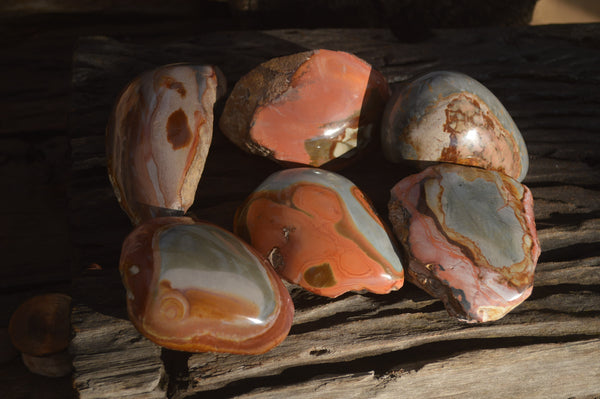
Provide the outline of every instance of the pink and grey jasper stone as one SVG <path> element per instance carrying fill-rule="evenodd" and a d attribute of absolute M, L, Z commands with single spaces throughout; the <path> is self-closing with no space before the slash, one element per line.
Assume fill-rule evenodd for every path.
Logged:
<path fill-rule="evenodd" d="M 520 131 L 503 105 L 485 86 L 468 76 L 457 72 L 438 71 L 430 73 L 412 82 L 393 95 L 386 107 L 382 124 L 382 146 L 385 157 L 392 162 L 398 162 L 403 160 L 444 162 L 474 166 L 501 172 L 521 182 L 528 172 L 528 152 Z"/>
<path fill-rule="evenodd" d="M 532 195 L 529 189 L 508 176 L 492 171 L 458 165 L 440 164 L 403 179 L 392 188 L 389 206 L 389 215 L 394 231 L 405 250 L 408 262 L 407 279 L 443 302 L 450 315 L 467 322 L 485 322 L 499 319 L 525 300 L 532 292 L 534 272 L 540 250 L 535 226 Z"/>

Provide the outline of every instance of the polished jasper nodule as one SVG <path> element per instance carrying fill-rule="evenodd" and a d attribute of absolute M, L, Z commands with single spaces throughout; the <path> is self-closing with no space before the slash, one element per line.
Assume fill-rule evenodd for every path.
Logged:
<path fill-rule="evenodd" d="M 120 271 L 127 293 L 127 306 L 130 319 L 141 333 L 157 344 L 172 349 L 191 352 L 213 351 L 246 354 L 262 353 L 281 343 L 288 334 L 293 319 L 294 307 L 288 292 L 279 277 L 265 259 L 251 247 L 229 232 L 212 224 L 194 221 L 185 217 L 161 217 L 146 222 L 137 227 L 126 239 L 123 245 L 120 263 Z"/>
<path fill-rule="evenodd" d="M 442 164 L 425 169 L 421 173 L 404 178 L 392 188 L 389 206 L 389 216 L 397 237 L 404 247 L 409 261 L 407 268 L 407 279 L 443 301 L 449 313 L 462 321 L 473 322 L 485 322 L 499 319 L 527 298 L 532 291 L 534 271 L 540 251 L 535 225 L 532 196 L 529 189 L 512 178 L 497 172 L 459 165 Z"/>
<path fill-rule="evenodd" d="M 145 73 L 133 80 L 121 94 L 115 106 L 107 128 L 107 161 L 110 180 L 121 206 L 135 225 L 150 218 L 160 216 L 182 215 L 192 205 L 212 139 L 213 123 L 213 106 L 224 81 L 219 71 L 213 66 L 181 65 L 164 66 Z"/>
<path fill-rule="evenodd" d="M 390 161 L 397 162 L 402 160 L 437 161 L 475 166 L 504 173 L 520 181 L 527 175 L 529 160 L 525 143 L 519 130 L 503 105 L 485 86 L 466 75 L 455 72 L 440 71 L 430 73 L 410 83 L 391 98 L 386 107 L 382 124 L 382 146 L 385 157 Z"/>
<path fill-rule="evenodd" d="M 223 133 L 239 147 L 248 152 L 268 157 L 287 165 L 303 165 L 320 166 L 339 158 L 345 159 L 354 156 L 368 144 L 374 130 L 378 129 L 382 112 L 389 95 L 389 88 L 383 75 L 372 68 L 368 63 L 349 53 L 326 50 L 314 50 L 270 60 L 260 65 L 241 78 L 234 88 L 226 103 L 219 125 Z"/>
<path fill-rule="evenodd" d="M 269 259 L 279 274 L 289 281 L 300 285 L 310 291 L 320 295 L 335 297 L 346 292 L 365 289 L 380 294 L 400 288 L 404 280 L 404 272 L 390 233 L 378 216 L 362 192 L 349 180 L 332 172 L 311 168 L 297 168 L 278 172 L 270 176 L 255 190 L 238 210 L 234 223 L 234 232 L 252 244 L 258 251 Z"/>

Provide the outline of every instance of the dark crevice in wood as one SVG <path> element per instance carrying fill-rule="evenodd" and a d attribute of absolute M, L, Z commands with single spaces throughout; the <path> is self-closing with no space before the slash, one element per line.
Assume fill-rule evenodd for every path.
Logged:
<path fill-rule="evenodd" d="M 369 292 L 361 294 L 363 296 L 368 297 L 371 302 L 377 307 L 393 304 L 406 299 L 409 299 L 415 302 L 431 300 L 431 296 L 420 288 L 405 280 L 405 285 L 398 290 L 382 295 Z"/>
<path fill-rule="evenodd" d="M 189 383 L 189 378 L 188 359 L 193 354 L 175 351 L 163 348 L 161 354 L 161 359 L 163 362 L 165 368 L 166 380 L 167 378 L 166 387 L 167 397 L 172 398 L 177 392 L 188 389 Z"/>
<path fill-rule="evenodd" d="M 428 66 L 433 63 L 438 63 L 440 59 L 434 58 L 429 58 L 425 57 L 421 59 L 409 59 L 402 62 L 386 62 L 380 67 L 381 69 L 399 67 L 416 66 L 420 65 L 424 65 Z"/>
<path fill-rule="evenodd" d="M 53 140 L 60 139 L 66 139 L 68 135 L 66 130 L 58 129 L 41 129 L 39 130 L 31 131 L 27 131 L 11 130 L 8 132 L 4 132 L 0 134 L 0 140 L 9 139 L 34 143 L 39 145 L 39 139 L 49 139 Z"/>
<path fill-rule="evenodd" d="M 201 2 L 201 12 L 183 14 L 174 9 L 169 10 L 175 12 L 123 12 L 108 10 L 76 13 L 76 17 L 70 13 L 56 13 L 29 15 L 20 17 L 7 14 L 7 18 L 2 18 L 1 31 L 9 36 L 14 32 L 23 33 L 19 40 L 28 40 L 35 39 L 39 31 L 45 31 L 51 29 L 53 36 L 72 37 L 105 33 L 108 27 L 112 28 L 112 33 L 115 37 L 128 38 L 134 37 L 138 39 L 147 36 L 155 41 L 159 40 L 153 27 L 176 25 L 177 29 L 165 29 L 158 37 L 172 36 L 180 36 L 187 31 L 191 34 L 216 29 L 230 29 L 236 26 L 225 18 L 228 14 L 211 6 L 211 10 L 219 11 L 212 15 L 207 13 L 205 2 Z M 27 30 L 29 26 L 35 26 L 35 29 Z M 225 11 L 227 6 L 220 4 Z"/>
<path fill-rule="evenodd" d="M 49 292 L 53 287 L 63 287 L 70 286 L 72 280 L 64 278 L 67 276 L 61 276 L 62 278 L 55 280 L 50 280 L 49 278 L 45 278 L 43 281 L 36 283 L 29 282 L 22 284 L 18 285 L 12 280 L 5 284 L 6 281 L 2 281 L 0 284 L 0 289 L 3 295 L 11 295 L 20 293 L 26 290 L 45 292 Z"/>
<path fill-rule="evenodd" d="M 584 292 L 600 293 L 600 285 L 566 284 L 555 284 L 557 285 L 541 286 L 535 286 L 528 300 L 535 300 L 542 299 L 548 297 L 552 295 L 577 292 L 576 293 L 580 294 Z M 600 294 L 598 298 L 600 302 Z"/>
<path fill-rule="evenodd" d="M 512 79 L 528 81 L 535 78 L 536 82 L 544 82 L 545 84 L 552 83 L 562 83 L 571 84 L 579 82 L 579 78 L 575 76 L 563 75 L 558 74 L 552 75 L 544 75 L 537 72 L 521 73 L 515 72 L 513 73 L 509 73 L 502 75 L 503 78 L 508 79 Z"/>
<path fill-rule="evenodd" d="M 60 91 L 49 89 L 37 89 L 33 88 L 28 90 L 26 89 L 17 88 L 13 91 L 6 91 L 5 95 L 10 98 L 29 97 L 35 97 L 35 100 L 28 100 L 38 104 L 38 107 L 43 106 L 48 103 L 55 102 L 60 98 L 66 102 L 69 98 L 69 92 L 65 90 L 60 90 Z M 27 117 L 34 117 L 38 115 L 42 115 L 45 113 L 43 108 L 37 108 L 35 109 L 31 109 L 28 113 L 24 112 L 20 115 Z M 49 70 L 57 68 L 45 68 Z M 51 72 L 50 70 L 45 72 Z"/>
<path fill-rule="evenodd" d="M 327 349 L 321 349 L 319 350 L 313 350 L 308 353 L 312 356 L 320 356 L 325 355 L 331 352 Z"/>
<path fill-rule="evenodd" d="M 520 312 L 524 315 L 528 314 L 534 314 L 538 317 L 542 317 L 545 315 L 549 316 L 562 315 L 567 315 L 576 316 L 581 319 L 587 318 L 591 320 L 597 319 L 600 315 L 600 311 L 593 311 L 587 310 L 575 311 L 571 310 L 567 311 L 561 311 L 548 308 L 539 308 L 534 311 L 526 311 Z M 600 336 L 600 330 L 597 335 Z"/>
<path fill-rule="evenodd" d="M 323 306 L 326 306 L 335 302 L 342 301 L 350 297 L 358 295 L 367 298 L 374 308 L 378 308 L 391 305 L 404 300 L 409 299 L 415 302 L 424 301 L 431 299 L 430 295 L 412 284 L 405 282 L 404 286 L 397 291 L 393 291 L 387 294 L 377 294 L 370 292 L 349 292 L 334 298 L 330 298 L 314 294 L 298 286 L 290 284 L 288 288 L 292 297 L 294 303 L 296 307 L 306 310 Z"/>
<path fill-rule="evenodd" d="M 591 168 L 596 168 L 599 163 L 600 165 L 600 160 L 596 158 L 596 153 L 592 156 L 587 156 L 579 154 L 576 160 L 587 166 Z M 555 150 L 550 153 L 546 158 L 558 161 L 563 161 L 567 159 L 567 157 L 561 156 L 563 149 L 558 149 L 560 150 Z M 589 187 L 586 185 L 579 185 L 582 187 Z"/>
<path fill-rule="evenodd" d="M 542 252 L 538 260 L 539 263 L 568 261 L 591 257 L 600 256 L 600 245 L 597 241 L 593 243 L 586 243 L 576 244 L 564 247 L 543 251 Z"/>
<path fill-rule="evenodd" d="M 349 320 L 357 318 L 365 318 L 367 314 L 369 319 L 374 319 L 387 317 L 404 314 L 415 313 L 426 313 L 444 310 L 444 305 L 440 302 L 435 302 L 435 303 L 416 309 L 405 308 L 391 309 L 387 309 L 375 312 L 371 309 L 362 309 L 358 311 L 339 312 L 331 316 L 322 318 L 314 321 L 293 325 L 290 331 L 290 335 L 306 333 L 316 330 L 325 326 L 332 327 L 345 324 Z"/>
<path fill-rule="evenodd" d="M 549 119 L 553 121 L 564 119 L 566 117 L 572 117 L 579 118 L 581 122 L 577 123 L 572 122 L 565 126 L 558 124 L 553 125 L 550 123 L 538 124 L 536 119 L 543 115 L 539 115 L 535 108 L 528 110 L 521 110 L 522 114 L 517 119 L 528 125 L 523 133 L 527 136 L 533 136 L 532 140 L 527 140 L 528 143 L 562 144 L 569 146 L 576 144 L 585 144 L 597 147 L 599 143 L 594 139 L 596 132 L 594 131 L 595 125 L 594 121 L 600 114 L 597 115 L 589 110 L 588 107 L 596 108 L 600 105 L 600 101 L 587 101 L 578 105 L 574 100 L 566 98 L 565 101 L 569 101 L 572 105 L 573 109 L 567 109 L 564 113 L 549 115 Z M 574 97 L 580 96 L 583 93 L 576 93 Z"/>
<path fill-rule="evenodd" d="M 345 293 L 335 298 L 332 298 L 318 295 L 306 290 L 300 286 L 292 283 L 288 283 L 290 286 L 290 294 L 291 294 L 295 304 L 302 304 L 303 308 L 322 306 L 323 305 L 345 299 L 346 298 L 352 295 L 352 293 Z"/>
<path fill-rule="evenodd" d="M 382 378 L 392 373 L 400 371 L 404 372 L 417 371 L 430 363 L 442 361 L 472 351 L 500 349 L 547 343 L 565 343 L 590 339 L 589 335 L 580 334 L 559 337 L 529 336 L 518 336 L 507 338 L 457 340 L 430 343 L 403 350 L 386 353 L 382 355 L 365 357 L 349 361 L 326 363 L 289 368 L 274 376 L 251 378 L 237 381 L 217 390 L 200 392 L 184 397 L 188 399 L 203 399 L 233 397 L 247 393 L 255 389 L 267 387 L 277 387 L 305 382 L 319 376 L 328 375 L 338 375 L 356 373 L 374 372 L 376 378 Z"/>
<path fill-rule="evenodd" d="M 542 118 L 545 120 L 545 124 L 536 124 L 536 128 L 543 128 L 549 131 L 562 130 L 569 126 L 577 127 L 577 130 L 591 130 L 589 126 L 583 125 L 579 123 L 575 123 L 570 120 L 564 121 L 565 117 L 593 117 L 597 116 L 585 109 L 577 108 L 566 108 L 543 112 L 537 111 L 531 111 L 526 114 L 521 116 L 522 119 L 535 117 L 536 118 Z M 550 121 L 555 121 L 558 123 L 553 125 L 548 123 Z M 579 106 L 591 106 L 591 104 L 586 102 L 587 103 Z M 567 124 L 561 126 L 560 122 L 567 122 Z M 568 97 L 565 101 L 569 101 Z M 579 141 L 585 141 L 584 139 Z"/>
<path fill-rule="evenodd" d="M 580 224 L 588 220 L 600 218 L 600 211 L 590 211 L 592 212 L 580 213 L 559 213 L 557 212 L 551 213 L 549 217 L 542 219 L 536 219 L 536 225 L 538 230 L 542 230 L 543 226 L 553 227 L 560 226 L 572 226 Z M 566 201 L 552 201 L 557 202 L 568 204 Z M 600 196 L 600 193 L 597 194 Z"/>
<path fill-rule="evenodd" d="M 534 188 L 557 187 L 561 187 L 565 185 L 564 181 L 551 181 L 545 180 L 546 181 L 527 182 L 527 177 L 523 183 L 530 188 Z M 600 184 L 571 184 L 584 189 L 599 191 L 600 189 Z"/>

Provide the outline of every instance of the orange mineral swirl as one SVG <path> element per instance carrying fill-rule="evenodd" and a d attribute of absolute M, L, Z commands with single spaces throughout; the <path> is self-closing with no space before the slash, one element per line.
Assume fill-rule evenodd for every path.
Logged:
<path fill-rule="evenodd" d="M 294 308 L 287 290 L 271 266 L 255 250 L 232 234 L 214 225 L 182 217 L 166 217 L 151 220 L 142 224 L 131 233 L 124 242 L 120 268 L 127 294 L 129 317 L 140 332 L 158 344 L 171 349 L 193 352 L 209 351 L 248 354 L 262 353 L 279 344 L 287 335 L 291 326 Z"/>
<path fill-rule="evenodd" d="M 368 290 L 377 293 L 385 293 L 403 286 L 404 272 L 393 241 L 388 231 L 363 195 L 356 196 L 357 187 L 348 180 L 332 172 L 311 168 L 299 168 L 278 172 L 271 176 L 249 196 L 237 213 L 233 229 L 248 241 L 261 253 L 269 258 L 279 274 L 289 281 L 300 285 L 310 291 L 320 295 L 335 297 L 349 291 Z"/>

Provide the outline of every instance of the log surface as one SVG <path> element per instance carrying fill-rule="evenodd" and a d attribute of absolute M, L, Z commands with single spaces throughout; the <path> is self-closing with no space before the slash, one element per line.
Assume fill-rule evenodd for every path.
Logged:
<path fill-rule="evenodd" d="M 70 228 L 73 245 L 77 250 L 74 326 L 74 384 L 81 397 L 167 397 L 178 398 L 233 397 L 263 398 L 280 397 L 456 397 L 600 397 L 600 189 L 600 25 L 571 25 L 515 28 L 496 28 L 437 31 L 435 36 L 418 44 L 402 44 L 385 30 L 288 30 L 209 33 L 190 39 L 141 45 L 102 37 L 81 38 L 74 54 L 71 127 L 72 173 L 69 191 Z M 382 71 L 394 88 L 431 70 L 458 70 L 479 80 L 501 99 L 521 130 L 530 152 L 530 171 L 525 181 L 534 195 L 537 227 L 542 248 L 532 296 L 500 321 L 479 325 L 464 325 L 449 317 L 440 302 L 409 284 L 390 295 L 352 293 L 333 299 L 318 297 L 289 285 L 297 311 L 289 337 L 279 346 L 264 355 L 188 354 L 161 349 L 140 336 L 126 319 L 124 293 L 117 270 L 121 242 L 132 227 L 115 199 L 106 174 L 104 150 L 104 129 L 113 103 L 124 85 L 142 71 L 174 61 L 217 64 L 227 76 L 229 90 L 243 74 L 267 59 L 314 48 L 327 48 L 352 52 Z M 191 212 L 198 217 L 231 229 L 235 209 L 256 186 L 279 167 L 273 162 L 243 153 L 215 129 L 213 143 Z M 414 170 L 382 160 L 377 144 L 360 162 L 340 172 L 367 193 L 385 220 L 390 187 Z M 91 262 L 102 266 L 102 270 L 86 270 Z M 218 120 L 222 104 L 214 109 Z"/>

